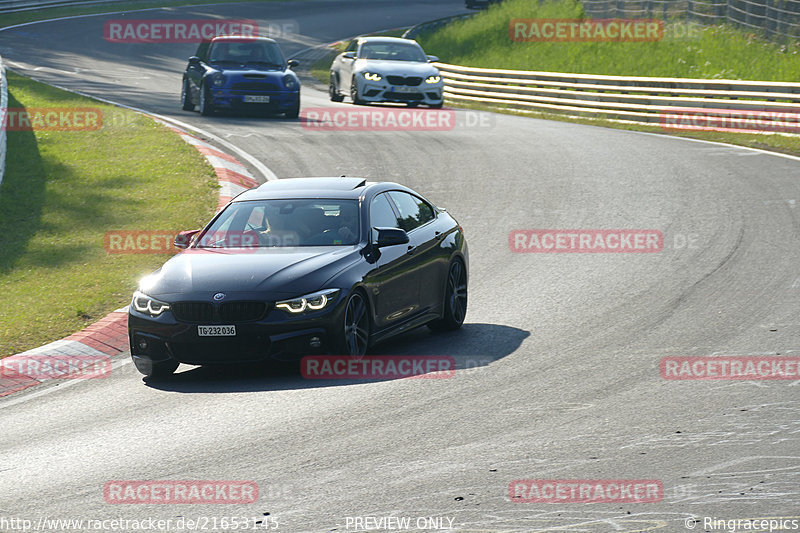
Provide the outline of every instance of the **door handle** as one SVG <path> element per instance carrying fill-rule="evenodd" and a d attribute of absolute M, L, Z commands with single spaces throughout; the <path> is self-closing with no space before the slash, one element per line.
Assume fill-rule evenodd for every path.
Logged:
<path fill-rule="evenodd" d="M 416 248 L 415 246 L 409 245 L 407 249 L 407 254 L 411 255 L 415 252 Z"/>

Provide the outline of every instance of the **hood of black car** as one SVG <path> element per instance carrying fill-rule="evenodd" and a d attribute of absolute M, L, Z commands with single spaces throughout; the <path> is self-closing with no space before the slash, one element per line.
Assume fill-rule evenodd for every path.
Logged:
<path fill-rule="evenodd" d="M 252 297 L 255 293 L 268 300 L 294 297 L 327 288 L 322 285 L 335 274 L 360 257 L 357 246 L 262 248 L 254 250 L 225 250 L 189 249 L 170 259 L 158 271 L 140 280 L 140 290 L 153 297 L 169 302 L 199 298 L 203 299 L 210 298 L 215 294 L 222 293 L 229 297 Z"/>

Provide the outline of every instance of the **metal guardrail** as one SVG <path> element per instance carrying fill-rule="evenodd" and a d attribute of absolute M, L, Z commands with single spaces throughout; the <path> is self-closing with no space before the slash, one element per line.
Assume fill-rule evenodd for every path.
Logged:
<path fill-rule="evenodd" d="M 477 102 L 545 112 L 552 112 L 646 124 L 671 124 L 676 115 L 692 118 L 685 129 L 709 129 L 693 127 L 691 122 L 708 125 L 732 120 L 733 128 L 751 131 L 776 131 L 800 133 L 800 83 L 732 80 L 611 76 L 476 68 L 440 63 L 436 63 L 444 79 L 446 99 L 457 101 Z"/>
<path fill-rule="evenodd" d="M 4 174 L 7 148 L 6 127 L 6 117 L 8 105 L 8 90 L 7 79 L 5 73 L 5 68 L 2 61 L 2 57 L 0 57 L 0 184 L 1 186 Z"/>

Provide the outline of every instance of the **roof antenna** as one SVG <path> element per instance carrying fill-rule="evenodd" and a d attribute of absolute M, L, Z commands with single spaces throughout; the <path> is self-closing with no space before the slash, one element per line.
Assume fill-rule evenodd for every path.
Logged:
<path fill-rule="evenodd" d="M 341 178 L 346 177 L 346 175 L 342 175 L 340 176 Z"/>

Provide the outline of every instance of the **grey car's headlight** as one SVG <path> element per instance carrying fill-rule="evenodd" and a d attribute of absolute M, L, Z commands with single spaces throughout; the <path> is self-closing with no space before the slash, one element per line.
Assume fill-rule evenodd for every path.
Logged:
<path fill-rule="evenodd" d="M 291 75 L 288 74 L 283 77 L 283 82 L 286 88 L 289 89 L 293 89 L 297 87 L 298 83 L 295 77 Z"/>
<path fill-rule="evenodd" d="M 441 76 L 437 75 L 431 75 L 426 78 L 425 82 L 429 84 L 432 84 L 437 83 L 441 81 Z"/>
<path fill-rule="evenodd" d="M 324 308 L 336 299 L 341 289 L 329 289 L 309 294 L 298 298 L 276 302 L 276 308 L 295 314 L 302 313 L 308 311 L 317 311 Z"/>
<path fill-rule="evenodd" d="M 137 312 L 148 314 L 154 317 L 159 315 L 170 308 L 169 304 L 158 300 L 147 295 L 139 291 L 136 291 L 133 296 L 131 305 Z"/>
<path fill-rule="evenodd" d="M 370 81 L 379 81 L 383 78 L 380 74 L 371 72 L 365 72 L 364 74 L 364 78 Z"/>
<path fill-rule="evenodd" d="M 220 72 L 215 73 L 211 75 L 211 80 L 212 84 L 216 87 L 220 87 L 224 86 L 226 82 L 226 78 L 225 75 Z"/>

